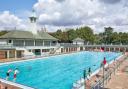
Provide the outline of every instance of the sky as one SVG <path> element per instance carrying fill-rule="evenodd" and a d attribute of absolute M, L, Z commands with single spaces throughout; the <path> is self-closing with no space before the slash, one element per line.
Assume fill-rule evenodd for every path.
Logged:
<path fill-rule="evenodd" d="M 55 31 L 58 29 L 76 28 L 78 27 L 85 26 L 89 26 L 93 29 L 95 33 L 102 32 L 104 31 L 104 27 L 106 27 L 110 26 L 114 28 L 114 31 L 121 32 L 128 32 L 128 0 L 0 0 L 0 30 L 5 29 L 14 29 L 12 28 L 23 29 L 28 30 L 29 26 L 29 20 L 28 18 L 31 14 L 32 9 L 35 9 L 38 19 L 37 23 L 40 28 L 44 27 L 45 26 L 46 27 L 48 31 Z"/>

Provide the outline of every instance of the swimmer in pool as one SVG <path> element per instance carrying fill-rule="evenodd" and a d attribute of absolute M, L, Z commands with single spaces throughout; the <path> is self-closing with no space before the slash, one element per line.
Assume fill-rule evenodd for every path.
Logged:
<path fill-rule="evenodd" d="M 17 77 L 17 75 L 19 72 L 18 68 L 17 67 L 14 71 L 14 76 L 12 77 L 14 77 L 13 81 L 15 82 Z"/>
<path fill-rule="evenodd" d="M 10 73 L 13 71 L 10 69 L 6 72 L 6 79 L 7 81 L 10 76 Z"/>

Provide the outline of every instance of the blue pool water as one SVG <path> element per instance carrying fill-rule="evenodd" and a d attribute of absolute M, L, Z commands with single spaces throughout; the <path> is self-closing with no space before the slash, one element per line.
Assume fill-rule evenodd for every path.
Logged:
<path fill-rule="evenodd" d="M 54 56 L 46 58 L 44 58 L 36 60 L 26 61 L 8 64 L 1 65 L 0 68 L 0 77 L 5 79 L 6 77 L 6 71 L 10 68 L 14 70 L 16 68 L 18 68 L 20 72 L 17 77 L 17 78 L 16 82 L 25 85 L 30 86 L 37 89 L 71 89 L 72 87 L 73 82 L 77 81 L 78 80 L 83 77 L 83 70 L 88 67 L 91 66 L 92 68 L 93 71 L 99 68 L 100 66 L 101 60 L 102 62 L 104 57 L 106 57 L 107 61 L 109 61 L 109 62 L 114 59 L 121 55 L 121 53 L 103 52 L 77 52 L 79 53 L 68 54 L 64 55 Z M 12 81 L 13 79 L 13 73 L 11 73 L 11 76 L 9 80 Z M 92 65 L 96 64 L 95 65 L 97 66 L 92 66 Z M 45 60 L 46 59 L 48 60 Z"/>

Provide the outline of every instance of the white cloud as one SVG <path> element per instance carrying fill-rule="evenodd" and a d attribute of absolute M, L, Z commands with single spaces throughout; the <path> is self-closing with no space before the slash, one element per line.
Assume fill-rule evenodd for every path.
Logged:
<path fill-rule="evenodd" d="M 38 0 L 38 1 L 34 6 L 39 16 L 39 21 L 40 25 L 48 25 L 54 27 L 68 27 L 76 25 L 76 26 L 80 26 L 84 24 L 84 25 L 91 26 L 94 28 L 95 32 L 99 32 L 103 31 L 104 26 L 114 26 L 116 30 L 116 25 L 118 29 L 119 26 L 126 28 L 125 27 L 128 22 L 127 17 L 128 19 L 128 5 L 126 4 L 128 1 L 126 0 Z"/>
<path fill-rule="evenodd" d="M 89 0 L 86 0 L 86 2 L 85 4 L 85 0 L 66 0 L 59 2 L 55 0 L 39 0 L 34 6 L 34 7 L 40 15 L 39 16 L 39 21 L 43 23 L 44 24 L 51 24 L 61 26 L 74 25 L 83 24 L 81 23 L 85 21 L 82 21 L 84 19 L 85 20 L 85 18 L 89 18 L 90 17 L 96 13 L 101 12 L 99 8 L 98 10 L 99 5 L 100 4 L 96 2 L 97 0 L 93 2 Z M 95 3 L 96 7 L 94 5 Z"/>
<path fill-rule="evenodd" d="M 113 26 L 115 29 L 115 31 L 119 31 L 119 29 L 124 29 L 120 31 L 127 31 L 128 23 L 128 1 L 126 0 L 38 0 L 38 2 L 33 5 L 33 9 L 34 7 L 36 11 L 38 16 L 38 23 L 40 27 L 43 27 L 45 25 L 48 29 L 50 31 L 54 31 L 60 28 L 67 28 L 74 27 L 74 28 L 82 26 L 89 26 L 93 28 L 95 32 L 102 32 L 105 26 Z M 25 21 L 26 17 L 29 17 L 31 13 L 28 11 L 26 11 L 19 16 L 22 18 L 17 17 L 16 15 L 12 14 L 8 11 L 3 11 L 5 12 L 0 13 L 0 27 L 10 27 L 14 28 L 15 27 L 20 28 L 24 28 L 29 27 L 28 19 L 26 20 Z M 25 18 L 24 19 L 20 19 L 23 18 Z M 23 14 L 23 17 L 22 16 Z"/>
<path fill-rule="evenodd" d="M 9 11 L 5 11 L 1 13 L 0 14 L 0 28 L 1 30 L 6 29 L 12 29 L 13 28 L 14 30 L 15 26 L 17 28 L 25 28 L 25 25 L 24 25 L 22 20 L 16 16 L 12 14 L 11 15 Z"/>

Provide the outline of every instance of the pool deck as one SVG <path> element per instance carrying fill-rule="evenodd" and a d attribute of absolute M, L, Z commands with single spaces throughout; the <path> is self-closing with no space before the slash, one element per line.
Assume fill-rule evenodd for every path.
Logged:
<path fill-rule="evenodd" d="M 36 56 L 30 57 L 18 58 L 14 58 L 4 59 L 0 59 L 0 63 L 13 62 L 17 61 L 26 60 L 38 58 L 46 58 L 47 57 L 59 55 L 68 54 L 80 52 L 83 52 L 81 51 L 75 51 L 73 52 L 60 53 L 52 54 L 48 54 L 41 56 Z"/>
<path fill-rule="evenodd" d="M 59 55 L 73 53 L 77 53 L 75 52 L 69 52 L 65 53 L 61 53 L 53 54 L 49 54 L 41 56 L 37 56 L 29 57 L 18 58 L 14 58 L 4 59 L 0 59 L 0 63 L 12 62 L 17 61 L 26 60 L 38 58 L 43 58 L 53 56 Z M 77 52 L 79 52 L 78 50 Z"/>
<path fill-rule="evenodd" d="M 128 58 L 127 61 L 126 59 L 117 71 L 116 71 L 115 75 L 112 75 L 112 79 L 110 81 L 105 87 L 109 89 L 128 89 Z"/>
<path fill-rule="evenodd" d="M 0 84 L 0 89 L 23 89 L 12 85 L 6 84 L 2 82 Z"/>
<path fill-rule="evenodd" d="M 24 59 L 21 58 L 15 58 L 17 59 L 13 58 L 8 58 L 10 59 L 0 59 L 0 63 L 4 63 L 8 62 L 19 61 Z"/>
<path fill-rule="evenodd" d="M 113 73 L 110 79 L 106 84 L 105 82 L 105 85 L 103 89 L 128 89 L 128 52 L 125 56 L 127 56 L 127 59 L 124 61 L 123 62 L 124 58 L 123 59 L 124 56 L 120 58 L 118 59 L 120 60 L 116 61 L 116 64 L 122 61 L 123 61 L 119 68 L 114 72 L 116 73 Z M 86 82 L 86 89 L 92 89 L 90 88 L 92 84 L 95 84 L 97 80 L 103 77 L 103 70 L 101 69 L 97 74 L 93 76 L 88 80 Z M 115 63 L 113 63 L 109 65 L 109 70 L 112 71 L 114 66 L 115 66 Z M 95 76 L 98 75 L 98 78 Z"/>

